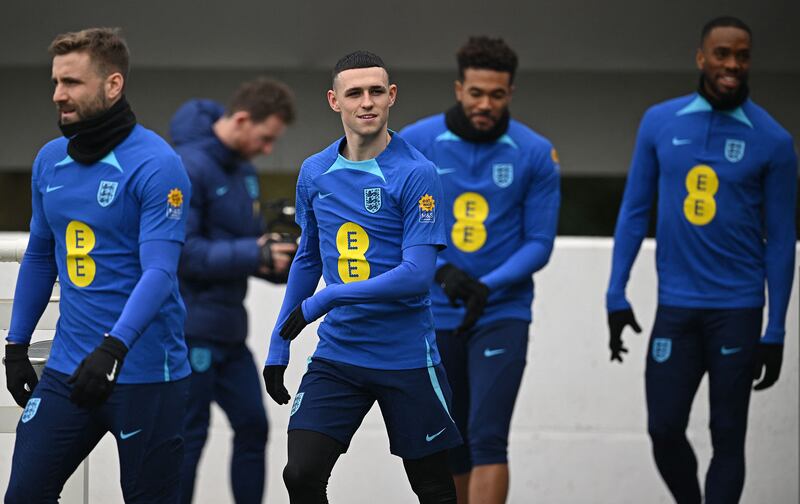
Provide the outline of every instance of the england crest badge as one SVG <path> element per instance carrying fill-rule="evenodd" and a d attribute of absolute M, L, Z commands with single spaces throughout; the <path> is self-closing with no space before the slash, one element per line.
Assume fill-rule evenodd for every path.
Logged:
<path fill-rule="evenodd" d="M 493 165 L 492 175 L 493 173 L 493 179 L 496 185 L 501 188 L 506 188 L 512 184 L 514 176 L 513 164 L 509 163 L 497 163 Z"/>
<path fill-rule="evenodd" d="M 662 363 L 666 361 L 670 358 L 671 354 L 672 340 L 668 338 L 654 338 L 652 345 L 652 356 L 655 362 Z"/>
<path fill-rule="evenodd" d="M 32 419 L 33 419 L 37 412 L 41 402 L 41 398 L 32 398 L 28 400 L 28 401 L 21 417 L 21 422 L 26 423 Z"/>
<path fill-rule="evenodd" d="M 725 158 L 730 162 L 733 163 L 739 162 L 743 157 L 745 152 L 745 141 L 742 140 L 730 139 L 726 139 L 724 151 Z"/>
<path fill-rule="evenodd" d="M 293 402 L 292 407 L 290 413 L 290 417 L 294 415 L 297 412 L 301 405 L 303 400 L 304 394 L 304 392 L 301 392 L 297 393 Z"/>
<path fill-rule="evenodd" d="M 377 213 L 380 209 L 382 205 L 381 190 L 380 188 L 364 188 L 364 205 L 366 210 L 371 213 Z"/>
<path fill-rule="evenodd" d="M 98 188 L 97 195 L 97 200 L 98 204 L 102 207 L 107 207 L 113 202 L 116 192 L 118 186 L 118 182 L 112 181 L 101 180 Z"/>

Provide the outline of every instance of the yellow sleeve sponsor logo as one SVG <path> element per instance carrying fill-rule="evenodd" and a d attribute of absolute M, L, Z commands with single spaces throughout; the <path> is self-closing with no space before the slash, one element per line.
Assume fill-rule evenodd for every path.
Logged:
<path fill-rule="evenodd" d="M 420 199 L 418 203 L 419 209 L 419 222 L 426 223 L 431 223 L 435 222 L 435 201 L 433 197 L 428 194 L 424 194 Z"/>
<path fill-rule="evenodd" d="M 370 265 L 365 255 L 369 247 L 369 237 L 364 228 L 357 224 L 352 222 L 346 222 L 338 229 L 336 237 L 336 243 L 337 249 L 340 255 L 337 262 L 337 267 L 340 278 L 344 284 L 368 279 L 370 274 Z"/>
<path fill-rule="evenodd" d="M 453 205 L 453 213 L 456 221 L 451 231 L 451 240 L 458 249 L 467 252 L 474 252 L 483 247 L 487 238 L 487 231 L 484 223 L 488 218 L 490 209 L 487 201 L 481 194 L 474 192 L 466 192 L 457 197 Z"/>
<path fill-rule="evenodd" d="M 181 190 L 177 188 L 173 188 L 167 195 L 167 204 L 166 217 L 170 219 L 179 220 L 182 215 L 182 206 L 184 199 Z"/>
<path fill-rule="evenodd" d="M 552 161 L 556 164 L 560 164 L 558 154 L 555 148 L 552 148 L 550 154 Z"/>
<path fill-rule="evenodd" d="M 96 273 L 96 265 L 94 260 L 90 255 L 96 244 L 96 238 L 92 229 L 85 223 L 78 221 L 71 221 L 66 228 L 65 239 L 67 254 L 66 260 L 68 273 L 69 278 L 74 285 L 81 288 L 89 286 L 94 280 Z"/>
<path fill-rule="evenodd" d="M 688 173 L 685 180 L 685 184 L 688 194 L 684 200 L 684 214 L 687 220 L 694 225 L 701 226 L 708 224 L 714 219 L 716 212 L 716 202 L 714 197 L 719 188 L 719 182 L 718 177 L 714 170 L 708 165 L 696 165 Z"/>

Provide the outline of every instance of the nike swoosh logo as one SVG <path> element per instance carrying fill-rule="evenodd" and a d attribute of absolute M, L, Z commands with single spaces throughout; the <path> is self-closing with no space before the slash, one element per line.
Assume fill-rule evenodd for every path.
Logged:
<path fill-rule="evenodd" d="M 142 431 L 142 429 L 140 429 L 127 433 L 121 431 L 119 436 L 121 440 L 125 440 L 130 438 L 136 435 Z"/>
<path fill-rule="evenodd" d="M 334 193 L 330 192 L 328 193 L 318 193 L 318 196 L 320 200 L 323 199 L 327 198 L 327 197 L 332 195 Z"/>
<path fill-rule="evenodd" d="M 721 354 L 724 355 L 731 355 L 737 353 L 742 350 L 742 347 L 734 347 L 730 348 L 723 346 L 721 348 Z"/>
<path fill-rule="evenodd" d="M 218 187 L 215 191 L 217 196 L 221 196 L 227 193 L 229 189 L 228 186 L 220 186 L 222 187 Z"/>
<path fill-rule="evenodd" d="M 453 168 L 442 168 L 436 167 L 436 171 L 438 175 L 443 175 L 455 172 L 457 170 Z"/>
<path fill-rule="evenodd" d="M 114 362 L 113 367 L 110 373 L 106 375 L 107 380 L 110 382 L 114 380 L 117 368 L 117 364 L 118 362 L 115 358 Z"/>
<path fill-rule="evenodd" d="M 495 349 L 486 348 L 483 353 L 484 357 L 488 358 L 491 357 L 502 354 L 506 352 L 506 349 L 503 348 Z"/>
<path fill-rule="evenodd" d="M 447 428 L 443 428 L 443 429 L 436 433 L 432 435 L 426 435 L 426 442 L 430 442 L 443 433 L 446 429 Z"/>
<path fill-rule="evenodd" d="M 672 137 L 672 145 L 674 146 L 678 146 L 690 144 L 692 143 L 692 139 L 680 139 L 676 137 Z"/>
<path fill-rule="evenodd" d="M 47 193 L 55 191 L 64 187 L 64 185 L 55 186 L 51 186 L 48 184 L 46 188 L 46 191 Z"/>

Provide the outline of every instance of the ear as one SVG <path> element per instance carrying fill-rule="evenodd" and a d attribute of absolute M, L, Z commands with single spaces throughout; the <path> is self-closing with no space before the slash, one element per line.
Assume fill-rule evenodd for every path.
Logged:
<path fill-rule="evenodd" d="M 122 93 L 124 88 L 124 78 L 120 72 L 114 72 L 106 78 L 104 85 L 106 97 L 111 101 L 115 101 Z"/>
<path fill-rule="evenodd" d="M 391 84 L 388 89 L 389 101 L 389 107 L 393 106 L 396 100 L 397 94 L 397 85 L 393 84 Z"/>
<path fill-rule="evenodd" d="M 248 111 L 240 110 L 233 113 L 230 117 L 231 120 L 235 126 L 240 127 L 246 123 L 246 122 L 251 121 L 251 115 Z"/>
<path fill-rule="evenodd" d="M 341 112 L 341 108 L 339 107 L 335 92 L 333 89 L 327 91 L 327 100 L 330 108 L 337 113 Z"/>
<path fill-rule="evenodd" d="M 702 71 L 705 63 L 705 56 L 703 52 L 702 48 L 698 48 L 696 52 L 696 65 L 698 69 Z"/>
<path fill-rule="evenodd" d="M 461 102 L 463 91 L 463 84 L 460 80 L 456 80 L 455 82 L 454 80 L 454 89 L 456 100 L 459 102 Z"/>

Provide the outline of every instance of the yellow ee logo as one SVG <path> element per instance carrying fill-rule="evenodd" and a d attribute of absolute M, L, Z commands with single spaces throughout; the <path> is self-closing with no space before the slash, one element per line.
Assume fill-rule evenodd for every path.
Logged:
<path fill-rule="evenodd" d="M 78 221 L 72 221 L 67 225 L 65 238 L 67 253 L 66 263 L 67 262 L 68 275 L 73 284 L 81 288 L 86 287 L 92 283 L 96 274 L 96 265 L 94 259 L 89 255 L 97 243 L 93 230 L 85 223 Z"/>
<path fill-rule="evenodd" d="M 457 248 L 465 252 L 474 252 L 480 249 L 486 243 L 487 233 L 484 223 L 489 215 L 489 204 L 481 194 L 474 192 L 466 192 L 457 197 L 453 205 L 453 213 L 456 221 L 451 231 L 451 240 Z"/>
<path fill-rule="evenodd" d="M 365 255 L 369 247 L 369 237 L 366 231 L 358 224 L 351 222 L 346 222 L 338 229 L 336 237 L 336 244 L 339 255 L 337 267 L 339 275 L 343 283 L 349 283 L 368 279 L 370 274 L 370 267 Z"/>
<path fill-rule="evenodd" d="M 713 196 L 717 193 L 719 186 L 719 181 L 716 173 L 709 165 L 696 165 L 688 173 L 686 177 L 685 183 L 688 194 L 684 200 L 684 215 L 689 222 L 697 226 L 702 226 L 708 224 L 714 219 L 716 212 L 716 202 Z"/>

